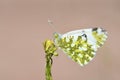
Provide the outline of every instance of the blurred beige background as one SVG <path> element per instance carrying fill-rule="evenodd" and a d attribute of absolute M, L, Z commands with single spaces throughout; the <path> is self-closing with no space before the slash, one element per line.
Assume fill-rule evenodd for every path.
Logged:
<path fill-rule="evenodd" d="M 119 52 L 120 46 L 119 42 L 120 40 L 120 0 L 0 0 L 0 80 L 45 80 L 44 70 L 45 66 L 45 54 L 43 49 L 42 42 L 47 39 L 52 39 L 52 34 L 56 31 L 50 26 L 49 26 L 47 22 L 48 18 L 49 18 L 53 21 L 55 26 L 59 33 L 64 33 L 68 31 L 85 28 L 96 27 L 102 27 L 108 31 L 108 38 L 103 47 L 98 50 L 97 54 L 93 60 L 87 65 L 84 67 L 82 67 L 75 63 L 70 59 L 60 50 L 57 52 L 59 52 L 59 56 L 58 57 L 54 57 L 54 63 L 52 69 L 53 76 L 53 80 L 120 80 L 120 50 Z"/>

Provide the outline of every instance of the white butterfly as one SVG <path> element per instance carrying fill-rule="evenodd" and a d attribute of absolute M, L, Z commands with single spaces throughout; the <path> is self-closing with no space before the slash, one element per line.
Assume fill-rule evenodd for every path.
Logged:
<path fill-rule="evenodd" d="M 63 50 L 72 60 L 78 63 L 82 66 L 88 63 L 92 60 L 96 53 L 95 53 L 99 47 L 101 47 L 103 45 L 107 38 L 107 33 L 104 29 L 100 28 L 91 28 L 89 29 L 84 29 L 71 31 L 64 34 L 63 35 L 58 33 L 54 33 L 54 41 L 56 45 L 57 46 Z"/>

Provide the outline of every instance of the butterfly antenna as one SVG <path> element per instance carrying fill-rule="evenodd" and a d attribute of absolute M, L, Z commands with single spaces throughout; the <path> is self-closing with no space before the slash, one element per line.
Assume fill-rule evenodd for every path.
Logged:
<path fill-rule="evenodd" d="M 53 23 L 49 18 L 48 20 L 48 24 L 52 27 L 55 32 L 57 31 L 56 28 Z"/>

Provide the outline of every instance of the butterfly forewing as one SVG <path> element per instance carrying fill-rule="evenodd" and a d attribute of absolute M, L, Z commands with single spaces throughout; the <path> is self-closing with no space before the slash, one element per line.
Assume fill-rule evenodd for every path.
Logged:
<path fill-rule="evenodd" d="M 77 30 L 66 33 L 62 35 L 55 33 L 55 38 L 54 40 L 57 46 L 61 48 L 72 60 L 78 63 L 82 66 L 86 64 L 90 61 L 92 60 L 96 53 L 95 53 L 100 46 L 102 46 L 107 37 L 106 32 L 106 31 L 101 28 L 92 28 L 88 29 L 85 29 Z"/>

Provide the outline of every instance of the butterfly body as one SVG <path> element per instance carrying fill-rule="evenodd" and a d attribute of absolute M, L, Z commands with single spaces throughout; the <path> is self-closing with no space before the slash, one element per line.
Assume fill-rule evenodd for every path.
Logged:
<path fill-rule="evenodd" d="M 88 63 L 88 62 L 92 60 L 96 53 L 94 52 L 96 52 L 98 48 L 102 46 L 107 37 L 107 35 L 106 31 L 101 28 L 91 28 L 87 29 L 84 29 L 71 31 L 66 33 L 62 35 L 63 34 L 55 33 L 54 36 L 54 41 L 56 45 L 60 48 L 74 61 L 78 63 L 82 66 Z"/>

